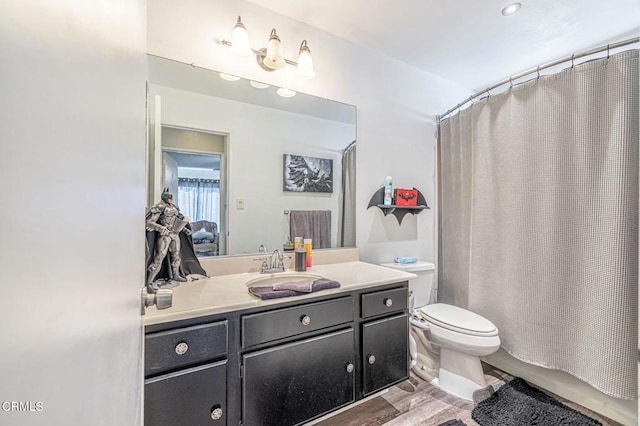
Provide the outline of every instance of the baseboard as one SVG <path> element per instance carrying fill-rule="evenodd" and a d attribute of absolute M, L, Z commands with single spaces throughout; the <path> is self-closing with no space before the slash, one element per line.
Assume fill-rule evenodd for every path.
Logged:
<path fill-rule="evenodd" d="M 520 377 L 531 383 L 570 401 L 581 405 L 588 409 L 628 426 L 638 426 L 638 400 L 630 401 L 617 399 L 604 394 L 586 383 L 565 372 L 548 369 L 525 363 L 511 356 L 505 350 L 501 349 L 494 354 L 487 357 L 482 357 L 483 361 L 511 375 Z"/>

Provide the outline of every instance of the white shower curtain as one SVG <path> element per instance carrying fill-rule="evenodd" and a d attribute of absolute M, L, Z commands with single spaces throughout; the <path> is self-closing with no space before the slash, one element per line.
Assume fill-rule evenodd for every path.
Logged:
<path fill-rule="evenodd" d="M 631 50 L 569 68 L 557 74 L 541 77 L 479 102 L 440 124 L 438 145 L 439 159 L 439 300 L 474 310 L 494 322 L 499 328 L 504 350 L 522 361 L 570 373 L 609 395 L 627 400 L 637 398 L 638 302 L 638 50 Z"/>

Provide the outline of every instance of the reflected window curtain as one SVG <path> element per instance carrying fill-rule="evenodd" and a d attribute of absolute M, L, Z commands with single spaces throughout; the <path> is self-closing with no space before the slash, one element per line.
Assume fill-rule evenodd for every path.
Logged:
<path fill-rule="evenodd" d="M 182 214 L 189 216 L 192 222 L 203 220 L 214 222 L 220 225 L 219 218 L 219 203 L 220 193 L 218 180 L 210 179 L 184 178 L 179 178 L 178 183 L 179 207 Z"/>
<path fill-rule="evenodd" d="M 342 212 L 341 217 L 342 222 L 339 229 L 340 235 L 340 247 L 356 247 L 356 201 L 355 197 L 356 185 L 356 142 L 354 141 L 343 151 L 342 164 L 342 202 L 341 208 Z"/>
<path fill-rule="evenodd" d="M 638 297 L 638 161 L 639 117 L 638 50 L 630 50 L 606 58 L 598 59 L 517 85 L 503 93 L 488 97 L 440 123 L 438 146 L 439 215 L 439 301 L 465 307 L 488 318 L 498 326 L 503 349 L 516 358 L 535 365 L 568 372 L 614 398 L 637 399 Z"/>

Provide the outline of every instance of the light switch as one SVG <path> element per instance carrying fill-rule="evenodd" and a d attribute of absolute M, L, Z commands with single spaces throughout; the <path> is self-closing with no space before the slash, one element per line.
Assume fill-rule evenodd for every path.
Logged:
<path fill-rule="evenodd" d="M 236 209 L 239 210 L 244 210 L 245 206 L 245 200 L 242 198 L 237 198 L 236 201 Z"/>

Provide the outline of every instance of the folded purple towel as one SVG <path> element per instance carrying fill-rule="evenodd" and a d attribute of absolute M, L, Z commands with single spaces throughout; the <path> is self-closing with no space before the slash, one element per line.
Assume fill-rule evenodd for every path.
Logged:
<path fill-rule="evenodd" d="M 336 281 L 328 279 L 322 279 L 322 278 L 314 281 L 312 287 L 312 292 L 327 289 L 340 287 L 340 283 Z"/>
<path fill-rule="evenodd" d="M 291 290 L 287 290 L 275 291 L 272 286 L 265 286 L 263 287 L 250 287 L 249 292 L 263 300 L 294 296 L 305 293 L 296 292 Z"/>
<path fill-rule="evenodd" d="M 340 287 L 340 283 L 336 281 L 327 279 L 317 279 L 311 282 L 311 291 L 297 291 L 289 289 L 284 289 L 278 290 L 273 286 L 251 287 L 249 288 L 249 292 L 263 300 L 273 299 L 278 298 L 296 296 L 327 289 Z M 298 284 L 302 282 L 298 282 L 296 283 L 288 283 L 291 284 Z M 282 284 L 281 284 L 277 287 L 282 288 Z"/>
<path fill-rule="evenodd" d="M 313 285 L 316 280 L 311 279 L 307 280 L 292 282 L 288 282 L 274 285 L 272 289 L 276 291 L 287 290 L 292 290 L 294 291 L 308 293 L 313 291 Z"/>

